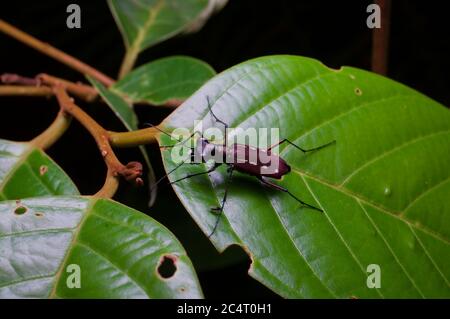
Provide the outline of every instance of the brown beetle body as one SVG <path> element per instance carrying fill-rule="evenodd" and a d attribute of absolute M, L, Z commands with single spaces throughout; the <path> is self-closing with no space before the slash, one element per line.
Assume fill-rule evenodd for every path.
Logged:
<path fill-rule="evenodd" d="M 288 174 L 291 170 L 290 166 L 279 156 L 273 153 L 269 150 L 256 148 L 248 145 L 240 144 L 235 144 L 230 147 L 229 153 L 233 160 L 231 163 L 237 171 L 258 177 L 268 177 L 276 179 L 281 179 L 283 175 Z"/>
<path fill-rule="evenodd" d="M 267 149 L 263 149 L 243 144 L 235 144 L 228 146 L 226 142 L 228 125 L 217 117 L 213 112 L 207 96 L 209 110 L 213 118 L 218 122 L 224 125 L 225 129 L 225 135 L 224 144 L 218 144 L 210 143 L 208 139 L 204 138 L 202 134 L 194 147 L 191 147 L 191 164 L 205 163 L 213 161 L 214 165 L 206 171 L 191 174 L 170 183 L 173 184 L 192 177 L 211 173 L 223 164 L 228 165 L 228 177 L 223 198 L 219 206 L 211 209 L 211 211 L 217 213 L 218 217 L 212 231 L 208 237 L 213 235 L 218 225 L 220 215 L 223 211 L 227 196 L 229 183 L 231 179 L 234 170 L 253 176 L 259 179 L 262 184 L 276 190 L 284 192 L 288 194 L 303 206 L 317 211 L 322 212 L 322 209 L 309 204 L 303 201 L 293 194 L 288 189 L 270 181 L 270 178 L 276 179 L 280 179 L 291 171 L 291 168 L 283 158 L 276 154 L 272 154 L 272 149 L 286 142 L 302 152 L 305 153 L 316 151 L 334 143 L 333 141 L 317 147 L 308 149 L 304 149 L 285 138 Z M 184 144 L 200 132 L 196 131 L 178 144 Z M 168 175 L 186 163 L 182 162 L 167 174 Z M 165 134 L 169 136 L 169 134 L 161 130 Z M 165 147 L 173 147 L 177 144 Z"/>

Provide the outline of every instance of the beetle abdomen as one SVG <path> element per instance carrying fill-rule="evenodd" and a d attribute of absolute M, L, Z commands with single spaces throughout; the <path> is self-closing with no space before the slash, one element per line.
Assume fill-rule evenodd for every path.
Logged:
<path fill-rule="evenodd" d="M 272 154 L 264 149 L 260 149 L 246 145 L 238 144 L 232 145 L 232 159 L 230 164 L 234 165 L 235 169 L 243 173 L 256 176 L 264 176 L 279 179 L 284 175 L 290 172 L 290 167 L 282 158 L 275 154 Z"/>

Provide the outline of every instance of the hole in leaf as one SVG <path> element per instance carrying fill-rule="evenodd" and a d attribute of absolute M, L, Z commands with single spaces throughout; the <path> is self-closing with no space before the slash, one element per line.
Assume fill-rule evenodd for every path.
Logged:
<path fill-rule="evenodd" d="M 359 96 L 363 95 L 362 94 L 362 90 L 359 88 L 355 88 L 355 94 Z"/>
<path fill-rule="evenodd" d="M 48 167 L 45 165 L 41 165 L 39 171 L 41 176 L 42 176 L 48 171 Z"/>
<path fill-rule="evenodd" d="M 160 276 L 165 279 L 171 278 L 175 273 L 177 269 L 175 264 L 176 262 L 176 258 L 175 256 L 167 255 L 163 255 L 161 259 L 157 268 L 157 271 Z"/>
<path fill-rule="evenodd" d="M 35 215 L 37 217 L 42 217 L 45 215 L 41 212 L 36 212 Z"/>
<path fill-rule="evenodd" d="M 14 212 L 17 215 L 21 215 L 26 213 L 28 209 L 26 207 L 22 206 L 18 206 L 18 208 L 17 206 Z"/>

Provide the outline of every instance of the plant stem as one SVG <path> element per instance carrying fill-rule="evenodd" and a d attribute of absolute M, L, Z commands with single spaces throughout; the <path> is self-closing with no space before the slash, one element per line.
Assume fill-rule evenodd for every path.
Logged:
<path fill-rule="evenodd" d="M 48 87 L 23 86 L 1 85 L 0 86 L 0 96 L 36 96 L 51 97 L 53 94 L 52 89 Z"/>
<path fill-rule="evenodd" d="M 119 181 L 118 179 L 111 170 L 108 170 L 106 178 L 104 184 L 100 190 L 95 194 L 94 195 L 95 197 L 108 198 L 112 198 L 117 191 L 119 186 Z"/>
<path fill-rule="evenodd" d="M 52 146 L 64 133 L 70 125 L 71 120 L 71 116 L 64 112 L 65 111 L 60 110 L 54 121 L 52 123 L 47 129 L 31 141 L 30 143 L 39 148 L 45 150 Z"/>
<path fill-rule="evenodd" d="M 5 73 L 0 76 L 0 82 L 8 84 L 16 84 L 19 86 L 0 86 L 0 95 L 38 95 L 49 96 L 53 95 L 53 91 L 50 87 L 61 84 L 66 88 L 68 92 L 88 102 L 94 101 L 98 95 L 97 91 L 92 87 L 79 82 L 75 83 L 56 77 L 44 73 L 40 74 L 34 78 L 23 77 L 22 75 Z M 27 88 L 26 90 L 18 88 Z"/>
<path fill-rule="evenodd" d="M 75 83 L 56 77 L 46 74 L 40 74 L 36 77 L 40 82 L 49 86 L 53 86 L 61 84 L 67 89 L 67 91 L 86 101 L 87 102 L 91 102 L 95 100 L 98 96 L 98 92 L 92 87 L 84 84 L 80 82 Z"/>
<path fill-rule="evenodd" d="M 121 65 L 120 70 L 118 76 L 119 79 L 122 79 L 125 75 L 129 73 L 133 67 L 137 59 L 139 51 L 134 46 L 127 50 Z"/>
<path fill-rule="evenodd" d="M 61 109 L 71 115 L 81 123 L 89 132 L 94 138 L 108 168 L 108 172 L 105 183 L 99 193 L 103 196 L 106 194 L 111 197 L 113 196 L 116 188 L 114 186 L 118 181 L 119 176 L 124 177 L 127 181 L 132 181 L 135 185 L 140 186 L 144 183 L 141 177 L 143 169 L 141 164 L 137 162 L 129 162 L 126 166 L 122 164 L 116 156 L 109 141 L 109 133 L 92 118 L 73 102 L 73 99 L 68 96 L 62 85 L 56 85 L 54 88 L 54 92 L 60 105 Z M 112 181 L 112 179 L 116 179 L 116 181 Z"/>
<path fill-rule="evenodd" d="M 388 58 L 389 42 L 390 24 L 391 4 L 391 0 L 376 0 L 375 2 L 380 6 L 381 14 L 381 28 L 373 28 L 372 51 L 372 71 L 386 76 L 388 69 Z"/>
<path fill-rule="evenodd" d="M 131 147 L 148 144 L 154 143 L 157 141 L 157 137 L 160 132 L 154 128 L 147 128 L 143 129 L 129 132 L 109 132 L 110 142 L 115 147 Z"/>
<path fill-rule="evenodd" d="M 16 28 L 3 20 L 0 19 L 0 31 L 37 50 L 82 73 L 89 75 L 108 87 L 116 82 L 111 78 L 92 67 L 56 48 L 35 38 L 28 34 Z"/>

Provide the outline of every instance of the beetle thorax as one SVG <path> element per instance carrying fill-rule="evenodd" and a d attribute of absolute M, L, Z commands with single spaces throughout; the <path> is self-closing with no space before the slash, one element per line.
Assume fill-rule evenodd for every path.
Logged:
<path fill-rule="evenodd" d="M 205 138 L 200 138 L 197 142 L 194 150 L 195 160 L 201 162 L 208 162 L 209 160 L 213 160 L 218 163 L 223 162 L 224 154 L 224 148 L 222 145 L 211 143 Z"/>

